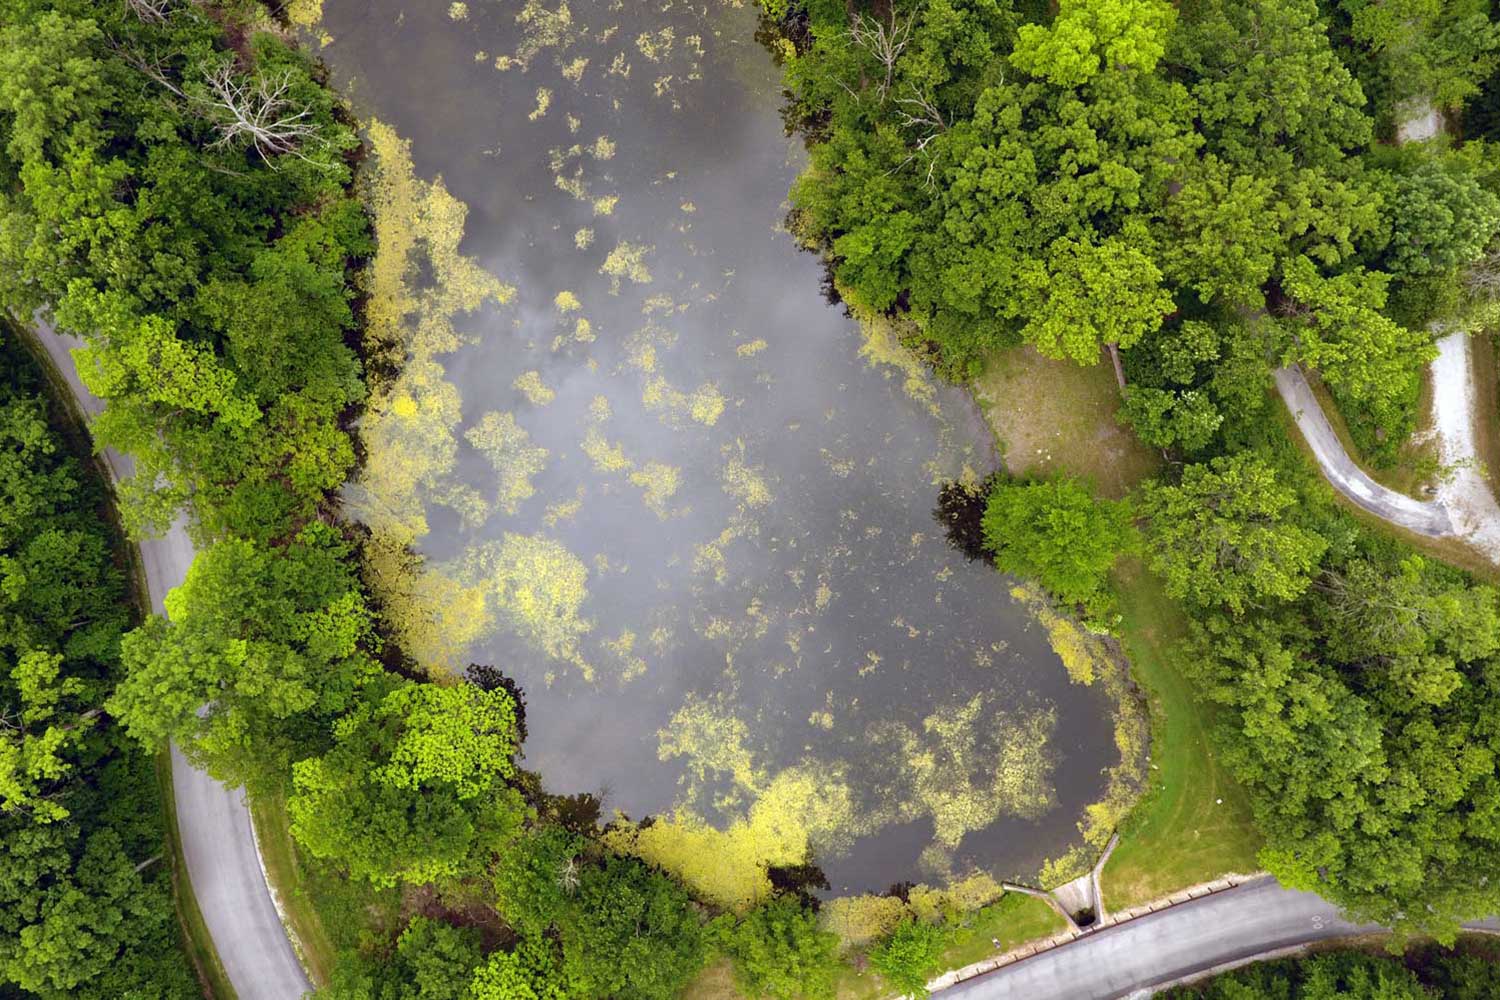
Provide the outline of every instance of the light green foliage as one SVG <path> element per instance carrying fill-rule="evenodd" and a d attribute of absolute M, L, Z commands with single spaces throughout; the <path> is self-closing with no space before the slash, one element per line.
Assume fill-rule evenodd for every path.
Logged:
<path fill-rule="evenodd" d="M 548 940 L 527 937 L 521 940 L 512 949 L 493 952 L 485 963 L 475 973 L 467 995 L 474 1000 L 564 1000 L 567 996 L 559 979 L 559 971 L 553 944 Z"/>
<path fill-rule="evenodd" d="M 371 621 L 349 559 L 352 549 L 332 529 L 315 524 L 282 549 L 273 549 L 242 539 L 227 539 L 199 554 L 182 585 L 165 599 L 169 619 L 156 616 L 125 638 L 122 655 L 126 674 L 108 704 L 130 735 L 154 750 L 171 740 L 219 779 L 261 790 L 280 787 L 293 761 L 322 747 L 328 722 L 353 705 L 358 688 L 379 671 L 360 646 L 371 639 Z"/>
<path fill-rule="evenodd" d="M 939 927 L 921 920 L 908 918 L 897 926 L 895 930 L 870 953 L 870 963 L 890 988 L 906 996 L 920 1000 L 930 995 L 925 984 L 938 969 L 938 959 L 946 942 L 947 934 Z"/>
<path fill-rule="evenodd" d="M 1074 479 L 1057 479 L 1052 481 L 1024 484 L 999 482 L 989 494 L 983 521 L 985 540 L 1001 571 L 1035 580 L 1066 603 L 1081 605 L 1093 613 L 1107 607 L 1106 578 L 1119 555 L 1130 547 L 1133 535 L 1126 504 L 1095 498 L 1086 486 Z"/>
<path fill-rule="evenodd" d="M 466 684 L 451 686 L 406 683 L 397 686 L 377 702 L 357 708 L 334 724 L 334 747 L 323 756 L 297 762 L 293 768 L 293 793 L 288 802 L 293 834 L 311 854 L 345 864 L 353 877 L 367 879 L 378 886 L 390 886 L 400 879 L 415 883 L 451 881 L 481 870 L 493 852 L 517 829 L 524 811 L 519 794 L 506 783 L 515 773 L 512 760 L 517 744 L 515 703 L 505 690 L 487 692 Z"/>
<path fill-rule="evenodd" d="M 1310 259 L 1302 255 L 1288 263 L 1283 281 L 1284 291 L 1292 303 L 1282 326 L 1289 340 L 1282 357 L 1285 362 L 1299 361 L 1317 370 L 1334 390 L 1379 411 L 1389 409 L 1383 403 L 1411 395 L 1424 366 L 1437 355 L 1428 332 L 1408 330 L 1383 314 L 1389 275 L 1357 268 L 1331 277 L 1324 276 Z"/>
<path fill-rule="evenodd" d="M 1062 86 L 1079 86 L 1102 72 L 1135 70 L 1150 73 L 1165 53 L 1167 36 L 1177 17 L 1173 6 L 1163 0 L 1063 0 L 1050 26 L 1026 24 L 1018 28 L 1016 45 L 1010 61 L 1022 70 Z"/>
<path fill-rule="evenodd" d="M 737 980 L 748 994 L 773 1000 L 831 1000 L 834 994 L 833 976 L 837 966 L 838 937 L 819 928 L 817 916 L 794 897 L 780 896 L 754 909 L 728 933 L 725 949 L 734 960 Z"/>
<path fill-rule="evenodd" d="M 1169 594 L 1201 607 L 1224 606 L 1237 613 L 1269 601 L 1294 599 L 1304 592 L 1327 544 L 1319 535 L 1298 526 L 1287 516 L 1298 500 L 1295 490 L 1278 482 L 1274 468 L 1260 457 L 1246 453 L 1186 467 L 1177 486 L 1151 482 L 1143 489 L 1139 510 L 1151 527 L 1146 538 L 1151 567 L 1165 579 Z"/>
<path fill-rule="evenodd" d="M 1048 248 L 1045 264 L 1035 263 L 1021 272 L 1023 294 L 1022 313 L 1030 318 L 1021 329 L 1021 336 L 1048 357 L 1068 358 L 1085 365 L 1097 363 L 1102 344 L 1130 347 L 1158 327 L 1163 317 L 1174 309 L 1170 295 L 1160 287 L 1161 273 L 1150 257 L 1131 242 L 1143 242 L 1144 233 L 1137 233 L 1134 241 L 1115 236 L 1096 246 L 1063 238 Z"/>

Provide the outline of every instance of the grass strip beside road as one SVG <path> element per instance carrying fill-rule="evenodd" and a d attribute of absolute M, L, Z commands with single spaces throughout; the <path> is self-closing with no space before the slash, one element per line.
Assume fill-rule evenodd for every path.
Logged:
<path fill-rule="evenodd" d="M 1212 708 L 1195 701 L 1190 683 L 1171 662 L 1169 647 L 1187 628 L 1186 617 L 1139 561 L 1130 559 L 1117 570 L 1115 581 L 1123 619 L 1120 632 L 1136 681 L 1147 693 L 1152 721 L 1151 785 L 1120 830 L 1120 842 L 1100 878 L 1106 908 L 1119 911 L 1231 873 L 1254 872 L 1260 841 L 1253 824 L 1247 794 L 1216 760 L 1208 735 L 1212 719 Z"/>
<path fill-rule="evenodd" d="M 155 755 L 154 767 L 160 798 L 172 879 L 175 908 L 185 947 L 207 996 L 213 1000 L 236 1000 L 237 995 L 223 966 L 192 890 L 178 829 L 170 750 Z"/>
<path fill-rule="evenodd" d="M 325 927 L 318 909 L 305 887 L 296 846 L 292 838 L 284 797 L 267 797 L 254 798 L 249 806 L 263 865 L 292 937 L 293 943 L 314 986 L 321 989 L 328 984 L 336 961 L 337 950 Z"/>

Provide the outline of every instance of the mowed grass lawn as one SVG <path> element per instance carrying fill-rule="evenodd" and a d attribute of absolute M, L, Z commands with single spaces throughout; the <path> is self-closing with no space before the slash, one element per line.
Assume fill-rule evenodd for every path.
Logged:
<path fill-rule="evenodd" d="M 1151 789 L 1121 829 L 1121 840 L 1101 878 L 1107 908 L 1123 909 L 1229 873 L 1255 871 L 1259 841 L 1251 821 L 1246 794 L 1218 764 L 1208 741 L 1209 707 L 1195 702 L 1189 682 L 1171 665 L 1167 650 L 1186 629 L 1185 615 L 1138 560 L 1128 560 L 1115 575 L 1123 619 L 1120 636 L 1130 660 L 1135 681 L 1148 693 L 1153 727 Z M 1013 474 L 1062 474 L 1079 476 L 1107 496 L 1121 497 L 1160 469 L 1160 457 L 1115 420 L 1121 397 L 1107 358 L 1090 367 L 1048 359 L 1028 347 L 995 352 L 972 387 L 996 435 L 1008 470 Z"/>
<path fill-rule="evenodd" d="M 1159 469 L 1160 456 L 1114 419 L 1122 400 L 1107 358 L 1090 367 L 1046 358 L 1029 346 L 996 351 L 987 358 L 984 371 L 971 386 L 995 435 L 1009 472 L 1016 475 L 1061 473 L 1081 477 L 1106 496 L 1118 498 Z"/>
<path fill-rule="evenodd" d="M 1121 635 L 1136 681 L 1148 694 L 1153 728 L 1150 787 L 1120 832 L 1120 842 L 1100 878 L 1106 908 L 1122 910 L 1226 874 L 1256 872 L 1260 839 L 1253 825 L 1247 795 L 1216 760 L 1208 738 L 1212 707 L 1195 702 L 1190 682 L 1172 665 L 1168 650 L 1188 627 L 1180 609 L 1162 592 L 1159 582 L 1134 558 L 1122 563 L 1115 576 L 1123 619 Z"/>

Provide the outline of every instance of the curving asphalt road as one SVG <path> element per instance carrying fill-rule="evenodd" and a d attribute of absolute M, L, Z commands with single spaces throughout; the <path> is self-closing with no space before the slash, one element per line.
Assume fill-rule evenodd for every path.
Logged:
<path fill-rule="evenodd" d="M 1439 502 L 1423 502 L 1380 485 L 1356 465 L 1344 449 L 1300 368 L 1291 366 L 1277 369 L 1274 374 L 1278 391 L 1312 449 L 1317 461 L 1330 484 L 1360 507 L 1396 525 L 1429 537 L 1443 537 L 1453 534 L 1453 526 L 1448 509 Z"/>
<path fill-rule="evenodd" d="M 312 989 L 276 910 L 261 866 L 243 790 L 228 788 L 191 766 L 174 745 L 171 752 L 178 827 L 191 886 L 223 967 L 240 1000 L 294 1000 Z M 164 596 L 183 581 L 195 553 L 180 518 L 163 537 L 141 541 L 139 547 L 153 611 L 164 614 Z M 35 335 L 83 411 L 91 419 L 101 411 L 104 402 L 85 389 L 70 352 L 83 341 L 54 331 L 49 324 L 36 323 Z M 103 454 L 116 482 L 129 477 L 134 471 L 132 459 L 109 449 Z"/>

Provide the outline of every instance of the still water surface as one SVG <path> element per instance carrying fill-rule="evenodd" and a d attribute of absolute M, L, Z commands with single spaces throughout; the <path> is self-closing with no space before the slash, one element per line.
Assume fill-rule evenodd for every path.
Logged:
<path fill-rule="evenodd" d="M 440 353 L 425 386 L 456 394 L 451 467 L 420 485 L 425 530 L 412 540 L 429 565 L 486 594 L 487 608 L 449 630 L 466 640 L 459 661 L 495 663 L 528 693 L 526 761 L 556 791 L 592 791 L 631 818 L 670 814 L 724 826 L 769 802 L 807 827 L 818 860 L 840 893 L 977 870 L 1023 878 L 1076 841 L 1081 808 L 1100 797 L 1114 753 L 1104 693 L 1071 683 L 1041 629 L 1009 594 L 1011 582 L 949 550 L 930 514 L 940 479 L 986 473 L 997 461 L 982 421 L 965 394 L 861 354 L 865 336 L 820 290 L 820 266 L 784 232 L 785 192 L 802 159 L 780 122 L 778 70 L 755 36 L 754 13 L 719 0 L 687 4 L 578 0 L 565 7 L 511 0 L 453 5 L 427 0 L 327 0 L 323 54 L 364 120 L 384 122 L 410 142 L 411 170 L 469 206 L 461 251 L 517 293 L 456 319 L 464 344 Z M 417 288 L 435 279 L 419 261 L 408 278 Z"/>

